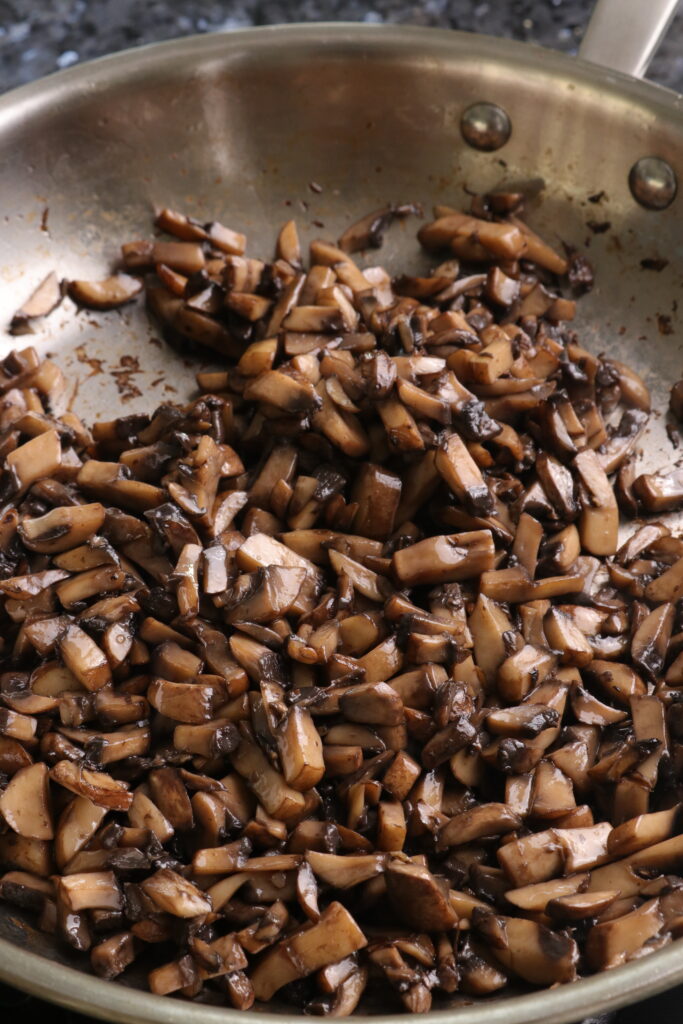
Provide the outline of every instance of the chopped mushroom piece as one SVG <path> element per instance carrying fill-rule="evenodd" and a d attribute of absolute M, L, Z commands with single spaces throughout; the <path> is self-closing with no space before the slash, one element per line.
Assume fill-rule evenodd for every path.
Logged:
<path fill-rule="evenodd" d="M 118 977 L 135 959 L 137 951 L 134 934 L 128 930 L 110 936 L 91 949 L 90 956 L 91 965 L 95 974 L 108 980 Z"/>
<path fill-rule="evenodd" d="M 504 804 L 489 803 L 462 812 L 451 819 L 439 833 L 438 846 L 442 849 L 466 844 L 478 839 L 505 834 L 515 830 L 521 826 L 521 818 Z"/>
<path fill-rule="evenodd" d="M 67 874 L 62 876 L 57 883 L 57 889 L 58 897 L 62 899 L 71 913 L 78 913 L 83 910 L 88 909 L 119 910 L 122 905 L 122 894 L 120 890 L 114 873 L 110 871 L 91 871 L 80 874 Z"/>
<path fill-rule="evenodd" d="M 63 287 L 54 271 L 51 271 L 39 284 L 28 298 L 12 317 L 10 328 L 12 334 L 31 333 L 30 321 L 39 318 L 46 316 L 51 312 L 61 303 L 64 293 Z"/>
<path fill-rule="evenodd" d="M 67 759 L 58 760 L 50 772 L 51 779 L 77 795 L 86 797 L 99 807 L 127 812 L 133 799 L 133 794 L 129 792 L 127 784 L 99 771 L 94 771 L 80 766 Z"/>
<path fill-rule="evenodd" d="M 0 797 L 0 813 L 9 827 L 20 836 L 40 840 L 52 839 L 54 835 L 48 783 L 48 770 L 45 764 L 38 763 L 22 768 L 13 775 Z"/>
<path fill-rule="evenodd" d="M 554 879 L 532 884 L 515 889 L 506 890 L 505 900 L 524 911 L 540 913 L 544 912 L 549 902 L 567 898 L 582 892 L 586 886 L 590 877 L 588 873 L 582 873 L 563 878 Z"/>
<path fill-rule="evenodd" d="M 608 891 L 602 892 L 597 892 L 569 894 L 553 898 L 546 905 L 546 911 L 551 918 L 560 921 L 573 921 L 596 917 L 613 904 L 620 894 L 616 891 Z"/>
<path fill-rule="evenodd" d="M 410 586 L 421 584 L 437 584 L 461 581 L 477 576 L 494 566 L 494 546 L 491 531 L 481 530 L 466 533 L 432 537 L 397 551 L 392 558 L 392 570 L 400 584 Z"/>
<path fill-rule="evenodd" d="M 475 909 L 472 922 L 477 931 L 492 943 L 496 958 L 500 960 L 503 966 L 533 984 L 547 986 L 557 982 L 571 982 L 577 977 L 578 949 L 575 941 L 562 933 L 551 931 L 542 924 L 520 918 L 498 917 L 491 912 Z"/>
<path fill-rule="evenodd" d="M 354 855 L 347 855 L 343 856 L 310 850 L 306 855 L 307 861 L 318 878 L 335 888 L 346 889 L 362 883 L 383 873 L 386 867 L 386 857 L 382 854 Z"/>
<path fill-rule="evenodd" d="M 142 291 L 143 286 L 140 280 L 125 274 L 117 274 L 100 281 L 73 280 L 68 283 L 68 291 L 71 298 L 78 304 L 92 309 L 105 310 L 116 308 L 132 300 Z"/>
<path fill-rule="evenodd" d="M 93 691 L 97 690 L 111 682 L 111 671 L 106 657 L 104 653 L 86 632 L 73 623 L 66 630 L 59 642 L 60 652 L 66 666 L 80 683 L 88 690 Z"/>
<path fill-rule="evenodd" d="M 341 904 L 333 901 L 322 914 L 318 923 L 309 928 L 296 933 L 274 947 L 264 957 L 252 974 L 251 979 L 257 999 L 267 1000 L 285 984 L 310 974 L 314 971 L 346 957 L 367 945 L 367 940 L 350 914 Z"/>
<path fill-rule="evenodd" d="M 646 942 L 660 931 L 664 923 L 659 900 L 653 899 L 644 903 L 636 909 L 615 919 L 597 923 L 590 928 L 586 944 L 586 953 L 589 964 L 593 970 L 609 969 L 624 963 L 628 956 L 643 946 Z"/>
<path fill-rule="evenodd" d="M 203 895 L 199 889 L 187 880 L 169 868 L 161 868 L 153 875 L 144 880 L 140 887 L 159 909 L 179 918 L 191 918 L 211 912 L 211 901 Z"/>

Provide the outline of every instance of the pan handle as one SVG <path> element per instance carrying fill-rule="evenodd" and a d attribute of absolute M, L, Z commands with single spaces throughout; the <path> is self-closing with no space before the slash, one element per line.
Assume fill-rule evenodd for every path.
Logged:
<path fill-rule="evenodd" d="M 639 77 L 644 75 L 678 7 L 678 0 L 598 0 L 579 50 L 579 57 L 598 64 Z"/>

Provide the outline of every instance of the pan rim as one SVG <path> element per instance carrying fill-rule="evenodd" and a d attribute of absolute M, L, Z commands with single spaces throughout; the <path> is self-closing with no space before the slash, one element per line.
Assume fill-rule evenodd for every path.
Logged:
<path fill-rule="evenodd" d="M 91 93 L 104 84 L 109 86 L 125 77 L 157 66 L 163 68 L 171 54 L 180 62 L 198 54 L 204 58 L 225 56 L 226 49 L 236 51 L 258 41 L 266 45 L 269 40 L 279 48 L 290 42 L 326 47 L 343 43 L 353 48 L 371 47 L 379 53 L 399 47 L 406 48 L 411 43 L 430 49 L 435 58 L 461 50 L 471 54 L 473 43 L 479 55 L 552 72 L 566 71 L 571 79 L 614 89 L 623 96 L 631 94 L 672 111 L 673 106 L 683 119 L 683 95 L 662 85 L 632 76 L 537 44 L 463 31 L 420 26 L 341 22 L 291 23 L 225 30 L 144 44 L 92 59 L 65 69 L 55 71 L 0 94 L 0 131 L 5 130 L 8 122 L 28 114 L 48 101 L 54 103 L 55 93 L 62 102 L 79 94 Z"/>
<path fill-rule="evenodd" d="M 312 48 L 344 46 L 347 53 L 363 50 L 389 55 L 412 47 L 432 58 L 451 57 L 459 51 L 471 55 L 473 46 L 482 57 L 565 77 L 633 98 L 670 116 L 683 114 L 683 98 L 671 90 L 561 53 L 515 41 L 435 28 L 321 22 L 257 27 L 192 36 L 133 48 L 59 71 L 0 96 L 0 136 L 18 122 L 22 123 L 58 100 L 63 105 L 156 68 L 163 69 L 173 55 L 174 66 L 197 58 L 221 60 L 229 54 L 236 56 L 255 45 L 285 47 L 289 42 Z M 658 993 L 683 980 L 683 949 L 679 940 L 670 946 L 636 962 L 553 989 L 450 1009 L 432 1011 L 423 1017 L 430 1024 L 445 1024 L 456 1016 L 461 1024 L 560 1024 L 630 1003 Z M 245 1017 L 240 1011 L 173 1000 L 106 981 L 33 953 L 8 940 L 0 938 L 0 979 L 36 996 L 100 1018 L 135 1024 L 241 1024 Z M 259 1024 L 301 1024 L 302 1014 L 255 1011 L 249 1016 Z M 389 1024 L 394 1015 L 356 1017 L 366 1024 Z"/>

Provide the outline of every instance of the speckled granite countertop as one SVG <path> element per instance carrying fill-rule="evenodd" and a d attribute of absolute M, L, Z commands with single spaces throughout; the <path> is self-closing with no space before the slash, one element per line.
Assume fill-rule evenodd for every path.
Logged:
<path fill-rule="evenodd" d="M 189 34 L 294 21 L 356 21 L 416 24 L 482 32 L 529 41 L 575 53 L 593 5 L 593 0 L 411 0 L 220 0 L 0 0 L 0 92 L 77 62 L 133 46 Z M 649 78 L 683 92 L 683 12 L 677 18 L 651 68 Z"/>

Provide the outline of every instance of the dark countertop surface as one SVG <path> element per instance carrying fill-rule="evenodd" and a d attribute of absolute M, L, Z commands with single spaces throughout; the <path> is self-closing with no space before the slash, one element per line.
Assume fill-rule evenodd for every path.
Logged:
<path fill-rule="evenodd" d="M 510 37 L 576 53 L 594 0 L 370 0 L 146 0 L 0 0 L 0 92 L 73 64 L 133 46 L 196 33 L 296 21 L 358 21 L 444 27 Z M 20 1013 L 25 1024 L 85 1024 L 87 1019 L 68 1011 L 48 1006 L 0 984 L 0 1019 Z M 639 1024 L 646 1020 L 656 1020 L 663 1024 L 678 1024 L 683 996 L 682 988 L 586 1024 Z M 648 78 L 683 93 L 683 10 L 674 22 L 649 71 Z"/>
<path fill-rule="evenodd" d="M 576 52 L 594 2 L 591 0 L 388 0 L 201 0 L 0 0 L 0 92 L 80 61 L 141 44 L 196 33 L 296 21 L 358 21 L 415 24 L 473 31 L 525 40 L 571 53 Z M 677 18 L 650 69 L 649 78 L 683 93 L 683 11 Z"/>

